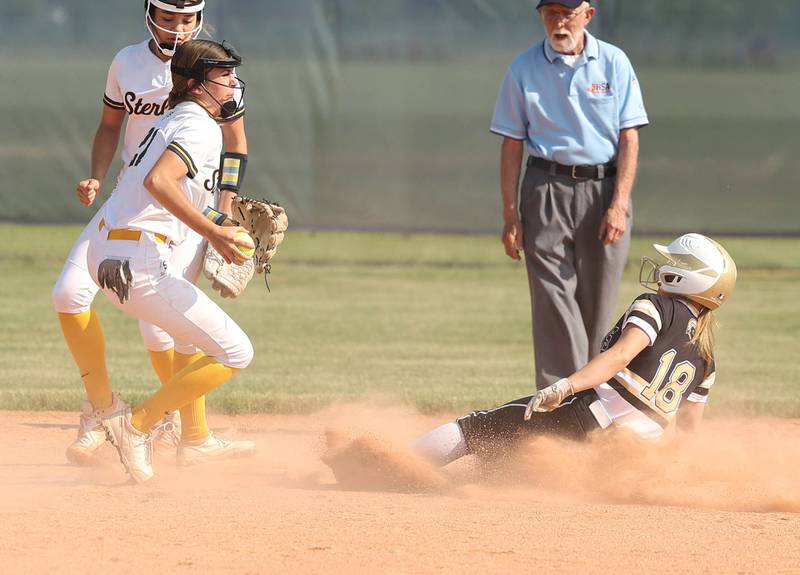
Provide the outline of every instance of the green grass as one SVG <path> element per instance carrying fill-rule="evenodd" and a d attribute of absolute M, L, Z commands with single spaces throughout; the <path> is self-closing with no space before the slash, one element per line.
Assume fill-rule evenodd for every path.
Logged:
<path fill-rule="evenodd" d="M 530 391 L 533 370 L 527 285 L 523 267 L 505 258 L 496 237 L 292 232 L 281 249 L 271 277 L 272 294 L 266 292 L 257 276 L 242 299 L 222 304 L 253 339 L 256 361 L 210 397 L 210 409 L 228 412 L 307 412 L 336 401 L 351 401 L 383 395 L 387 401 L 408 403 L 426 411 L 456 412 L 493 405 Z M 800 417 L 798 350 L 800 322 L 796 312 L 796 288 L 800 275 L 800 239 L 727 239 L 723 241 L 740 265 L 740 281 L 735 297 L 719 314 L 723 325 L 718 344 L 719 378 L 713 396 L 712 413 L 749 412 Z M 83 396 L 80 378 L 63 341 L 50 301 L 50 290 L 79 227 L 0 225 L 0 295 L 2 303 L 0 346 L 0 409 L 77 409 Z M 157 387 L 134 321 L 115 310 L 101 295 L 96 301 L 106 335 L 108 364 L 114 386 L 133 402 Z M 657 238 L 636 238 L 623 285 L 619 310 L 640 291 L 636 282 L 637 260 Z"/>

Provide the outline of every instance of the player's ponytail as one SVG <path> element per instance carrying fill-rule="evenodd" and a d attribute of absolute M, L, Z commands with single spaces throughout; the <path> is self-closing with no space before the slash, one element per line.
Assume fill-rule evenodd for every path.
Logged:
<path fill-rule="evenodd" d="M 711 309 L 704 307 L 697 319 L 697 325 L 694 334 L 690 340 L 696 347 L 698 352 L 706 364 L 707 368 L 710 367 L 713 356 L 713 352 L 715 336 L 715 331 L 718 324 L 715 314 Z"/>
<path fill-rule="evenodd" d="M 221 44 L 208 40 L 191 40 L 178 47 L 171 61 L 171 67 L 186 70 L 195 70 L 198 66 L 199 61 L 203 58 L 212 59 L 226 59 L 230 57 Z M 185 101 L 196 99 L 189 91 L 197 85 L 197 80 L 172 71 L 172 78 L 173 86 L 168 98 L 168 107 L 172 108 Z"/>

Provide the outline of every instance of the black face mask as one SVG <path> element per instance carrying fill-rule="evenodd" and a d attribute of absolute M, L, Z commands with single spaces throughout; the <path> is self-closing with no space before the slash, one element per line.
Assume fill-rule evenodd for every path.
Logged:
<path fill-rule="evenodd" d="M 235 97 L 233 99 L 221 102 L 208 91 L 202 83 L 200 85 L 203 89 L 220 107 L 220 118 L 227 119 L 235 115 L 243 106 L 243 97 L 246 85 L 244 81 L 237 77 L 238 87 L 233 90 L 242 90 L 239 96 L 238 103 Z M 222 83 L 206 79 L 205 82 L 227 87 L 227 84 L 222 84 Z"/>

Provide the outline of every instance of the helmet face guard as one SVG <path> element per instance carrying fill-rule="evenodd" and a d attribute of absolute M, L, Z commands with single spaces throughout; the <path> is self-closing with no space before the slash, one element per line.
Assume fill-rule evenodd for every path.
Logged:
<path fill-rule="evenodd" d="M 178 46 L 181 37 L 188 36 L 189 40 L 197 38 L 203 28 L 203 11 L 205 4 L 205 0 L 200 0 L 197 4 L 187 5 L 185 0 L 173 0 L 174 4 L 160 0 L 145 0 L 145 25 L 160 52 L 165 56 L 172 58 Z M 197 14 L 197 24 L 194 29 L 184 32 L 178 32 L 158 26 L 152 16 L 153 8 L 157 8 L 163 11 L 175 14 Z M 173 36 L 172 42 L 162 43 L 154 30 Z"/>
<path fill-rule="evenodd" d="M 645 256 L 641 258 L 641 264 L 639 274 L 639 284 L 648 289 L 654 291 L 658 291 L 659 286 L 658 275 L 659 266 L 655 261 L 648 257 Z"/>
<path fill-rule="evenodd" d="M 221 45 L 226 54 L 226 58 L 211 58 L 205 57 L 199 58 L 191 68 L 176 66 L 173 60 L 171 67 L 172 74 L 178 74 L 187 78 L 196 80 L 199 84 L 200 88 L 220 106 L 220 118 L 224 120 L 233 116 L 242 108 L 245 83 L 242 79 L 237 77 L 237 87 L 232 89 L 240 91 L 238 101 L 235 96 L 229 100 L 221 102 L 207 90 L 204 84 L 209 83 L 227 87 L 227 85 L 207 78 L 207 74 L 211 69 L 218 68 L 234 69 L 242 65 L 242 58 L 234 46 L 224 40 Z"/>

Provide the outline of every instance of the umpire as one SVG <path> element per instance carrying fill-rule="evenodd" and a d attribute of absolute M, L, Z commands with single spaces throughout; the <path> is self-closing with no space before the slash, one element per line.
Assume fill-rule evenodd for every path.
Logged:
<path fill-rule="evenodd" d="M 593 37 L 585 29 L 596 12 L 589 2 L 578 0 L 541 0 L 537 6 L 547 37 L 517 57 L 509 67 L 499 90 L 490 130 L 502 136 L 500 169 L 504 224 L 502 239 L 507 256 L 519 261 L 519 249 L 524 251 L 532 301 L 534 349 L 537 388 L 541 389 L 578 369 L 599 352 L 602 339 L 609 327 L 630 242 L 632 212 L 630 199 L 636 172 L 639 146 L 638 128 L 648 123 L 637 78 L 627 56 L 618 48 Z M 528 148 L 527 169 L 518 195 L 524 142 Z"/>

